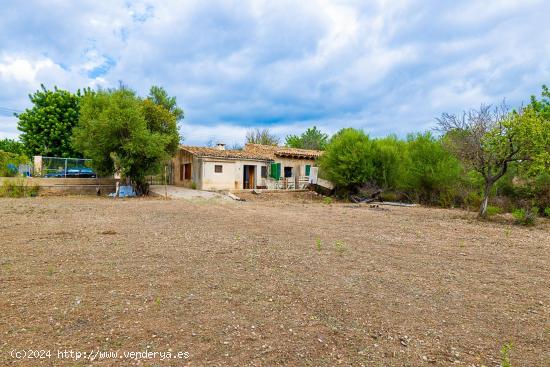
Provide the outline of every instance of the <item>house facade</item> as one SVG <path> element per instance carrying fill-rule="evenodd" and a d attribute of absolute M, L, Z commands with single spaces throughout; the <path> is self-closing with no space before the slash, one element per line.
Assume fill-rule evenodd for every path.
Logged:
<path fill-rule="evenodd" d="M 305 187 L 312 168 L 315 164 L 315 160 L 321 155 L 320 151 L 309 150 L 254 144 L 247 144 L 243 150 L 226 150 L 224 144 L 219 144 L 215 147 L 205 147 L 181 146 L 177 154 L 172 160 L 171 184 L 204 190 L 232 190 L 255 189 L 296 189 Z"/>

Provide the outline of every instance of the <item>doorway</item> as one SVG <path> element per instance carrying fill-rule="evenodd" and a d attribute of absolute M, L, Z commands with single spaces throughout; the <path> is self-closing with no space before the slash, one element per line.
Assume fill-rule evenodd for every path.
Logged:
<path fill-rule="evenodd" d="M 255 166 L 253 165 L 244 165 L 243 168 L 243 189 L 254 189 L 255 187 Z"/>

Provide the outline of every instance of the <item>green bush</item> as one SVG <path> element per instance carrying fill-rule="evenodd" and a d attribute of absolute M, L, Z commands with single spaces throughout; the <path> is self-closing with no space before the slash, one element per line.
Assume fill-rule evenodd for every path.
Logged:
<path fill-rule="evenodd" d="M 536 219 L 538 210 L 538 208 L 534 207 L 533 208 L 525 209 L 522 208 L 516 209 L 512 212 L 513 217 L 515 218 L 517 224 L 528 226 L 534 225 L 536 223 Z"/>
<path fill-rule="evenodd" d="M 550 217 L 550 207 L 546 207 L 544 210 L 544 214 L 546 217 Z"/>
<path fill-rule="evenodd" d="M 456 193 L 457 185 L 460 180 L 462 168 L 458 160 L 445 150 L 440 141 L 436 139 L 429 133 L 421 134 L 409 135 L 407 141 L 407 159 L 404 164 L 406 165 L 405 171 L 407 173 L 400 184 L 414 197 L 421 202 L 429 204 L 442 204 L 446 206 L 450 206 Z"/>
<path fill-rule="evenodd" d="M 501 349 L 501 362 L 500 366 L 503 367 L 511 367 L 510 353 L 512 349 L 512 343 L 506 343 Z"/>
<path fill-rule="evenodd" d="M 405 141 L 392 136 L 380 139 L 371 139 L 362 131 L 349 128 L 341 130 L 331 138 L 323 156 L 319 159 L 320 171 L 325 179 L 332 181 L 336 186 L 333 194 L 338 197 L 347 197 L 351 192 L 367 196 L 378 190 L 382 190 L 381 199 L 387 201 L 395 201 L 402 200 L 446 207 L 454 207 L 479 208 L 481 204 L 484 180 L 481 174 L 470 167 L 464 165 L 451 153 L 445 148 L 445 138 L 437 138 L 428 133 L 410 134 Z M 520 164 L 511 162 L 507 172 L 494 186 L 491 191 L 493 208 L 489 208 L 489 216 L 514 209 L 535 205 L 543 208 L 550 207 L 550 172 L 538 172 L 536 176 Z M 528 220 L 534 214 L 528 209 Z"/>
<path fill-rule="evenodd" d="M 406 151 L 407 143 L 398 139 L 394 136 L 389 136 L 389 137 L 374 140 L 374 148 L 371 153 L 370 158 L 374 167 L 374 172 L 371 180 L 379 187 L 385 189 L 394 189 L 401 186 L 400 184 L 403 180 L 404 172 L 406 168 L 404 164 L 407 152 Z"/>
<path fill-rule="evenodd" d="M 324 154 L 320 157 L 319 164 L 326 177 L 337 186 L 343 188 L 354 191 L 368 181 L 372 180 L 375 170 L 373 162 L 371 158 L 374 148 L 374 143 L 363 131 L 350 128 L 345 128 L 336 133 L 332 138 L 326 149 Z"/>
<path fill-rule="evenodd" d="M 502 213 L 502 209 L 500 207 L 494 206 L 488 206 L 487 211 L 487 215 L 489 216 L 493 216 Z"/>

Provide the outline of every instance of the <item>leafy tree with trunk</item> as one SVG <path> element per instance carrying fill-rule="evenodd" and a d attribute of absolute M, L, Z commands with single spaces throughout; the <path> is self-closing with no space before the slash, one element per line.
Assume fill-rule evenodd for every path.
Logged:
<path fill-rule="evenodd" d="M 78 122 L 79 116 L 79 106 L 81 98 L 80 90 L 76 94 L 54 87 L 54 90 L 49 90 L 42 84 L 41 89 L 28 96 L 33 105 L 30 109 L 26 109 L 24 113 L 16 114 L 18 121 L 18 128 L 21 132 L 20 139 L 24 146 L 24 152 L 29 156 L 37 155 L 63 157 L 77 157 L 81 156 L 72 148 L 71 141 L 72 130 Z"/>
<path fill-rule="evenodd" d="M 24 147 L 23 143 L 20 142 L 12 139 L 4 138 L 6 139 L 0 139 L 0 151 L 2 151 L 16 154 L 20 155 L 24 153 Z"/>
<path fill-rule="evenodd" d="M 322 132 L 315 126 L 311 127 L 313 128 L 308 128 L 305 132 L 300 135 L 290 135 L 286 137 L 286 141 L 285 145 L 294 148 L 308 149 L 315 150 L 324 150 L 328 142 L 328 135 Z"/>
<path fill-rule="evenodd" d="M 374 142 L 361 130 L 350 128 L 344 128 L 335 134 L 331 139 L 325 150 L 324 154 L 319 158 L 319 164 L 322 171 L 326 178 L 332 182 L 338 187 L 347 191 L 355 191 L 366 182 L 372 180 L 376 171 L 375 164 L 371 158 L 375 149 Z"/>
<path fill-rule="evenodd" d="M 261 129 L 257 128 L 249 130 L 246 134 L 246 143 L 249 144 L 275 145 L 278 145 L 280 139 L 267 128 Z"/>
<path fill-rule="evenodd" d="M 479 109 L 475 109 L 465 112 L 461 116 L 445 113 L 437 120 L 439 128 L 444 134 L 443 140 L 447 148 L 461 160 L 465 165 L 478 172 L 483 178 L 483 198 L 479 212 L 480 217 L 486 218 L 489 198 L 496 182 L 505 175 L 511 163 L 516 162 L 520 163 L 532 160 L 533 148 L 533 137 L 537 130 L 539 122 L 536 118 L 532 118 L 530 109 L 523 109 L 518 112 L 510 112 L 506 105 L 503 103 L 495 107 L 488 105 L 481 105 Z"/>
<path fill-rule="evenodd" d="M 131 183 L 138 194 L 148 194 L 146 176 L 158 173 L 163 164 L 176 153 L 180 138 L 176 121 L 176 115 L 154 99 L 141 99 L 132 91 L 126 88 L 120 88 L 115 90 L 99 91 L 85 95 L 81 100 L 80 118 L 78 126 L 74 128 L 73 141 L 74 147 L 92 160 L 92 165 L 100 175 L 108 175 L 119 169 L 123 177 Z"/>

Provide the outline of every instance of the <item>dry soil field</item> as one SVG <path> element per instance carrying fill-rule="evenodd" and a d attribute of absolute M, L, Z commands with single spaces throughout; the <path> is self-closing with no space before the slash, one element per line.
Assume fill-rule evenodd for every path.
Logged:
<path fill-rule="evenodd" d="M 454 210 L 390 207 L 386 210 L 342 204 L 328 205 L 302 197 L 281 201 L 267 195 L 245 202 L 220 202 L 149 199 L 120 200 L 82 197 L 58 197 L 27 199 L 0 199 L 0 366 L 64 365 L 73 366 L 149 365 L 230 366 L 449 366 L 498 366 L 501 347 L 510 341 L 512 366 L 550 366 L 550 227 L 547 222 L 535 228 L 524 228 L 505 223 L 481 223 L 473 219 L 475 214 Z M 57 350 L 79 352 L 99 351 L 189 353 L 187 359 L 98 358 L 94 361 L 58 358 Z M 10 353 L 30 350 L 51 350 L 51 358 L 17 360 Z"/>

